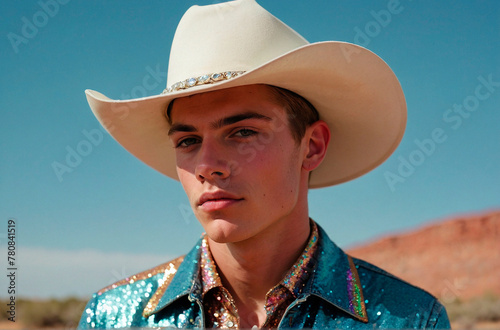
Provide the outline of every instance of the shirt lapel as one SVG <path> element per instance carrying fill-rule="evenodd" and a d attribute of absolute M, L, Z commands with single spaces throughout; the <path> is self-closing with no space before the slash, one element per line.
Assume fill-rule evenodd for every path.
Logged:
<path fill-rule="evenodd" d="M 309 292 L 327 301 L 331 304 L 360 320 L 364 322 L 368 322 L 366 310 L 363 297 L 362 286 L 359 280 L 358 272 L 351 258 L 332 242 L 324 230 L 318 225 L 320 239 L 319 240 L 318 262 L 310 283 Z"/>
<path fill-rule="evenodd" d="M 201 300 L 201 288 L 199 274 L 199 261 L 201 242 L 201 238 L 195 246 L 185 257 L 182 263 L 178 267 L 175 273 L 175 276 L 168 281 L 164 281 L 152 297 L 143 313 L 144 317 L 147 317 L 158 312 L 182 296 L 191 295 L 196 299 Z"/>

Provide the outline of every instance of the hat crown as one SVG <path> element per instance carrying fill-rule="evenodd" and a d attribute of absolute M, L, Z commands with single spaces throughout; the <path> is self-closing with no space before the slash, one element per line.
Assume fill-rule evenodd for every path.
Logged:
<path fill-rule="evenodd" d="M 259 5 L 253 0 L 237 0 L 228 2 L 205 6 L 192 6 L 183 16 L 177 28 L 172 44 L 169 63 L 167 86 L 191 77 L 226 71 L 249 71 L 290 51 L 309 43 L 296 32 Z"/>

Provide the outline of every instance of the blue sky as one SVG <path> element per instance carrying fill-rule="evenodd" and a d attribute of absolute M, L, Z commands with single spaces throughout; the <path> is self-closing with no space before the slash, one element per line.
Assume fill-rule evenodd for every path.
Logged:
<path fill-rule="evenodd" d="M 130 155 L 105 133 L 99 143 L 91 144 L 85 133 L 101 129 L 86 103 L 84 89 L 96 89 L 112 98 L 128 98 L 145 90 L 148 96 L 160 93 L 166 82 L 159 79 L 156 88 L 141 89 L 144 77 L 156 70 L 160 78 L 166 72 L 171 41 L 178 21 L 189 6 L 211 4 L 218 1 L 112 1 L 43 0 L 2 2 L 1 7 L 0 145 L 2 154 L 0 166 L 0 246 L 6 252 L 7 219 L 16 219 L 18 236 L 19 296 L 40 297 L 76 295 L 85 297 L 114 280 L 187 252 L 203 230 L 189 211 L 188 202 L 179 183 L 162 176 Z M 433 220 L 463 213 L 471 213 L 500 208 L 500 110 L 500 3 L 496 1 L 319 1 L 260 0 L 260 4 L 312 42 L 338 40 L 361 44 L 382 57 L 400 79 L 408 103 L 408 126 L 401 145 L 383 165 L 357 180 L 337 186 L 310 191 L 310 213 L 340 246 L 348 247 L 385 235 L 421 226 Z M 71 172 L 58 177 L 52 167 L 53 162 L 65 163 L 68 153 L 83 144 L 92 146 Z M 428 143 L 434 137 L 434 149 Z"/>

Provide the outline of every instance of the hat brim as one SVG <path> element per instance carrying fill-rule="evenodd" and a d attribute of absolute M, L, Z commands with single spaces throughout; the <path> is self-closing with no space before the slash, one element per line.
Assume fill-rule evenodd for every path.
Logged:
<path fill-rule="evenodd" d="M 386 160 L 394 151 L 402 139 L 406 124 L 406 105 L 403 92 L 398 80 L 387 64 L 375 54 L 365 48 L 349 43 L 332 41 L 310 44 L 294 50 L 237 77 L 217 83 L 197 86 L 171 93 L 129 100 L 113 100 L 96 91 L 86 90 L 87 99 L 94 114 L 107 131 L 127 150 L 148 165 L 171 178 L 178 180 L 175 157 L 175 150 L 168 136 L 169 125 L 164 115 L 164 111 L 173 99 L 204 92 L 252 84 L 268 84 L 288 89 L 304 97 L 318 110 L 321 119 L 329 125 L 331 132 L 331 139 L 325 159 L 311 174 L 309 188 L 317 188 L 339 184 L 356 178 L 372 170 Z"/>

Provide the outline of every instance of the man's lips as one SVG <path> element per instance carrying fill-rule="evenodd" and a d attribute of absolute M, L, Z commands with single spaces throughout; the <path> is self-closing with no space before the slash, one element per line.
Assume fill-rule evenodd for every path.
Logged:
<path fill-rule="evenodd" d="M 217 191 L 215 192 L 205 193 L 201 195 L 197 203 L 198 207 L 205 211 L 212 211 L 219 210 L 232 205 L 244 199 L 239 197 L 223 191 Z"/>

